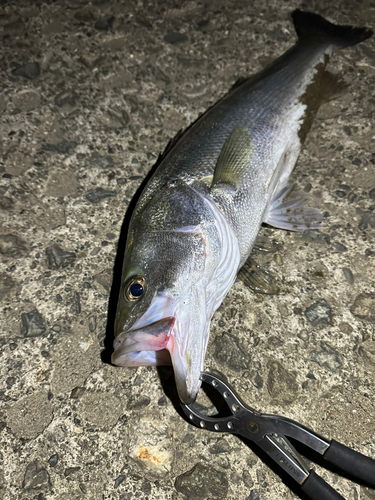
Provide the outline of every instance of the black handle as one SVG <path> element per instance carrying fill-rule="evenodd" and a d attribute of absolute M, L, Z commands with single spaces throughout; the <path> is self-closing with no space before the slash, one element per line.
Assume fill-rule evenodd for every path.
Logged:
<path fill-rule="evenodd" d="M 341 444 L 333 439 L 330 446 L 324 454 L 324 459 L 356 478 L 363 481 L 369 485 L 375 487 L 375 460 Z"/>
<path fill-rule="evenodd" d="M 302 491 L 306 493 L 313 500 L 346 500 L 342 496 L 327 483 L 319 476 L 318 476 L 313 469 L 301 487 Z"/>

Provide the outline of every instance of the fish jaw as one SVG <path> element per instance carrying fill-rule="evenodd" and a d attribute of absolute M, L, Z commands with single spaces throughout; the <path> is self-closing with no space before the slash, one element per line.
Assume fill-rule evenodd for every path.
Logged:
<path fill-rule="evenodd" d="M 113 346 L 114 350 L 111 360 L 113 364 L 120 366 L 144 366 L 170 364 L 170 358 L 168 354 L 164 352 L 159 353 L 158 351 L 162 351 L 166 349 L 176 318 L 172 316 L 161 319 L 143 327 L 122 333 L 115 338 Z"/>
<path fill-rule="evenodd" d="M 178 395 L 183 403 L 188 404 L 195 400 L 201 384 L 200 375 L 203 368 L 210 322 L 207 318 L 205 307 L 205 294 L 196 291 L 190 299 L 174 301 L 173 299 L 159 296 L 155 297 L 144 315 L 135 322 L 131 329 L 122 332 L 115 338 L 113 346 L 114 350 L 111 361 L 115 365 L 125 367 L 150 366 L 163 366 L 172 364 L 174 372 Z"/>
<path fill-rule="evenodd" d="M 198 358 L 191 353 L 190 345 L 185 349 L 181 349 L 173 337 L 168 345 L 173 368 L 177 390 L 180 400 L 185 404 L 190 404 L 194 402 L 196 398 L 201 385 L 201 373 L 203 369 L 203 363 L 206 349 L 204 345 L 205 343 L 203 337 L 200 336 L 196 338 L 201 354 Z M 195 340 L 190 337 L 190 341 Z"/>

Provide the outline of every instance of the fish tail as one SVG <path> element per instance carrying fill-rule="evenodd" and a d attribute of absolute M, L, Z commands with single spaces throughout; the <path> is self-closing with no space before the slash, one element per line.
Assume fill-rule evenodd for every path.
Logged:
<path fill-rule="evenodd" d="M 299 39 L 300 40 L 311 38 L 324 40 L 332 46 L 335 51 L 346 47 L 353 46 L 371 37 L 374 33 L 371 29 L 364 27 L 355 27 L 347 25 L 336 25 L 328 21 L 321 16 L 317 14 L 302 11 L 298 9 L 292 13 L 292 17 L 295 29 Z"/>

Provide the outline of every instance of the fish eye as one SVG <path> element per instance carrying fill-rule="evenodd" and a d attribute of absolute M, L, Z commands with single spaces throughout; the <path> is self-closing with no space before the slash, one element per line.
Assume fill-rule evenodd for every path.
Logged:
<path fill-rule="evenodd" d="M 126 300 L 130 301 L 134 301 L 140 299 L 143 295 L 145 291 L 145 280 L 144 278 L 139 276 L 140 277 L 131 278 L 126 284 L 124 290 L 124 296 Z"/>

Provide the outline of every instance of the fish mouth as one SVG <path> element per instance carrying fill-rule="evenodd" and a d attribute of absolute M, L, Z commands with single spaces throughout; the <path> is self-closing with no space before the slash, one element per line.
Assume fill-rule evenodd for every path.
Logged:
<path fill-rule="evenodd" d="M 172 316 L 154 322 L 141 328 L 124 332 L 116 337 L 113 344 L 114 350 L 111 359 L 112 363 L 118 366 L 128 367 L 133 366 L 150 366 L 171 365 L 171 359 L 167 347 L 176 318 Z"/>
<path fill-rule="evenodd" d="M 177 311 L 168 310 L 176 314 L 160 318 L 160 309 L 156 315 L 154 305 L 149 311 L 133 325 L 132 329 L 122 332 L 115 338 L 113 346 L 114 350 L 111 360 L 114 365 L 125 367 L 150 366 L 163 366 L 172 364 L 179 397 L 183 403 L 190 404 L 195 400 L 201 384 L 200 375 L 203 368 L 203 361 L 207 343 L 200 330 L 195 323 L 194 319 L 190 322 L 188 310 L 183 315 L 181 310 Z M 147 324 L 147 320 L 152 321 Z"/>

